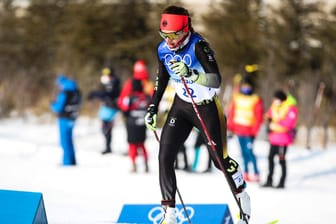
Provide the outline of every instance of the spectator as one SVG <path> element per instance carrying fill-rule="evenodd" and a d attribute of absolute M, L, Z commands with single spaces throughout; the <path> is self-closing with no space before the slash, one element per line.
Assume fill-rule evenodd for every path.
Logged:
<path fill-rule="evenodd" d="M 243 176 L 246 181 L 254 181 L 259 182 L 259 172 L 256 155 L 254 154 L 253 147 L 254 140 L 259 130 L 263 120 L 263 109 L 262 100 L 255 92 L 255 86 L 251 78 L 248 76 L 243 78 L 241 82 L 239 92 L 233 95 L 233 100 L 229 108 L 228 115 L 228 128 L 231 132 L 237 136 L 242 155 L 243 160 L 244 164 L 244 171 Z M 253 166 L 254 173 L 252 174 L 249 173 L 249 165 L 252 164 Z"/>
<path fill-rule="evenodd" d="M 115 74 L 113 68 L 109 67 L 105 67 L 107 68 L 102 69 L 102 74 L 100 78 L 101 86 L 100 90 L 95 90 L 89 93 L 88 99 L 91 100 L 96 99 L 100 99 L 101 103 L 99 110 L 98 115 L 102 122 L 102 132 L 104 136 L 105 140 L 105 148 L 102 152 L 103 155 L 108 153 L 112 153 L 112 132 L 116 115 L 118 111 L 117 106 L 117 101 L 120 91 L 120 82 L 119 78 Z"/>
<path fill-rule="evenodd" d="M 296 105 L 293 100 L 287 100 L 286 94 L 281 90 L 277 90 L 274 94 L 274 98 L 272 103 L 266 114 L 266 118 L 268 123 L 268 137 L 270 144 L 270 148 L 268 158 L 268 174 L 266 183 L 261 186 L 266 187 L 273 187 L 274 160 L 274 156 L 278 155 L 279 161 L 281 168 L 281 175 L 280 180 L 276 188 L 285 188 L 285 184 L 287 173 L 286 158 L 286 154 L 288 146 L 293 143 L 294 137 L 293 132 L 294 132 L 297 120 L 297 115 L 298 113 Z"/>
<path fill-rule="evenodd" d="M 128 79 L 124 84 L 119 97 L 118 100 L 118 107 L 123 110 L 126 108 L 121 108 L 124 106 L 123 103 L 124 98 L 129 96 L 131 94 L 132 90 L 132 82 L 135 78 L 135 80 L 140 80 L 142 83 L 143 88 L 143 92 L 151 96 L 153 94 L 154 88 L 153 84 L 149 79 L 149 74 L 145 63 L 143 60 L 139 60 L 137 61 L 136 61 L 133 67 L 133 77 Z"/>
<path fill-rule="evenodd" d="M 56 83 L 58 87 L 58 92 L 56 100 L 50 105 L 51 109 L 58 117 L 60 140 L 61 146 L 63 150 L 63 158 L 62 165 L 67 166 L 76 165 L 76 161 L 75 150 L 73 140 L 73 129 L 75 124 L 75 120 L 77 119 L 79 112 L 81 101 L 81 93 L 75 81 L 68 78 L 64 75 L 59 75 L 56 80 Z"/>
<path fill-rule="evenodd" d="M 131 172 L 137 172 L 136 158 L 138 149 L 141 149 L 144 157 L 145 165 L 145 172 L 149 172 L 148 161 L 148 154 L 145 146 L 146 134 L 146 128 L 144 120 L 144 117 L 146 113 L 150 98 L 150 96 L 144 93 L 144 92 L 141 80 L 133 79 L 132 82 L 132 90 L 129 96 L 124 96 L 121 106 L 122 109 L 126 118 L 127 140 L 129 147 L 129 156 L 132 163 L 132 167 Z"/>

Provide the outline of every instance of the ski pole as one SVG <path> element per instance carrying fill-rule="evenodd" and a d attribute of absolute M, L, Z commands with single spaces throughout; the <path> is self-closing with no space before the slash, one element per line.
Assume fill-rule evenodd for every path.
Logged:
<path fill-rule="evenodd" d="M 182 206 L 188 220 L 189 224 L 192 224 L 188 213 L 187 212 L 186 207 L 184 203 L 180 192 L 177 186 L 176 186 L 179 199 L 180 199 Z M 153 131 L 156 139 L 160 144 L 160 140 L 158 135 L 156 131 L 155 130 Z"/>
<path fill-rule="evenodd" d="M 221 160 L 218 155 L 217 152 L 216 148 L 213 141 L 203 120 L 200 114 L 196 104 L 189 89 L 184 77 L 181 77 L 182 82 L 184 86 L 189 97 L 190 97 L 193 108 L 199 120 L 203 130 L 210 145 L 212 150 L 213 151 L 217 162 L 221 170 L 226 178 L 228 184 L 230 188 L 232 194 L 238 206 L 239 210 L 243 217 L 243 220 L 248 224 L 248 221 L 242 208 L 240 203 L 235 195 L 233 187 L 230 183 L 228 178 L 228 174 L 227 174 L 223 164 L 222 164 Z"/>

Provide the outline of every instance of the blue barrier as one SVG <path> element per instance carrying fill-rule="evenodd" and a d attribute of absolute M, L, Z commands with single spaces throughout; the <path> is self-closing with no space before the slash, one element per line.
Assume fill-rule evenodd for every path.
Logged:
<path fill-rule="evenodd" d="M 33 192 L 16 191 L 6 190 L 0 190 L 0 223 L 9 224 L 46 224 L 48 223 L 44 205 L 43 198 L 41 193 Z"/>
<path fill-rule="evenodd" d="M 193 224 L 233 224 L 232 217 L 229 208 L 227 204 L 189 204 L 185 206 L 190 219 Z M 164 213 L 161 205 L 155 204 L 125 204 L 123 207 L 118 220 L 118 223 L 125 223 L 148 224 L 158 224 L 162 218 Z M 188 224 L 188 219 L 185 214 L 183 207 L 180 205 L 176 205 L 177 223 L 180 224 Z"/>

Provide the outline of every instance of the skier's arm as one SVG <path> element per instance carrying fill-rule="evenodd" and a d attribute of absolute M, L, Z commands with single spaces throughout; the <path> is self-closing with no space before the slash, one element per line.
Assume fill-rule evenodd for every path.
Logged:
<path fill-rule="evenodd" d="M 147 128 L 153 131 L 157 130 L 156 129 L 156 120 L 159 104 L 162 98 L 168 83 L 170 77 L 162 61 L 158 60 L 159 67 L 158 70 L 154 88 L 154 92 L 152 97 L 151 102 L 147 110 L 147 113 L 145 117 L 145 123 Z"/>
<path fill-rule="evenodd" d="M 202 66 L 205 72 L 204 74 L 199 71 L 197 71 L 199 76 L 197 79 L 196 83 L 206 86 L 214 88 L 219 88 L 221 83 L 221 77 L 216 60 L 215 59 L 213 50 L 209 47 L 208 43 L 204 41 L 199 41 L 195 46 L 195 54 Z M 192 71 L 193 73 L 196 71 Z"/>
<path fill-rule="evenodd" d="M 162 98 L 169 81 L 170 76 L 169 75 L 163 63 L 163 62 L 158 59 L 158 70 L 156 80 L 155 79 L 154 91 L 151 102 L 150 104 L 154 104 L 157 108 Z"/>

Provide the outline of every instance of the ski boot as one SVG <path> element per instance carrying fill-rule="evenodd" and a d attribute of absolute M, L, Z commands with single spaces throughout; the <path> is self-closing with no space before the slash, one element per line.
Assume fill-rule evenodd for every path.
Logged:
<path fill-rule="evenodd" d="M 161 224 L 177 224 L 175 210 L 175 208 L 169 207 L 168 206 L 165 210 L 164 208 L 165 212 L 163 219 L 160 223 Z"/>
<path fill-rule="evenodd" d="M 240 193 L 236 194 L 236 198 L 237 198 L 240 204 L 242 210 L 244 214 L 242 214 L 240 214 L 240 219 L 239 219 L 237 224 L 247 224 L 246 220 L 248 221 L 250 217 L 251 214 L 250 199 L 249 195 L 244 191 L 243 191 Z M 245 216 L 245 220 L 243 216 L 243 215 Z"/>

